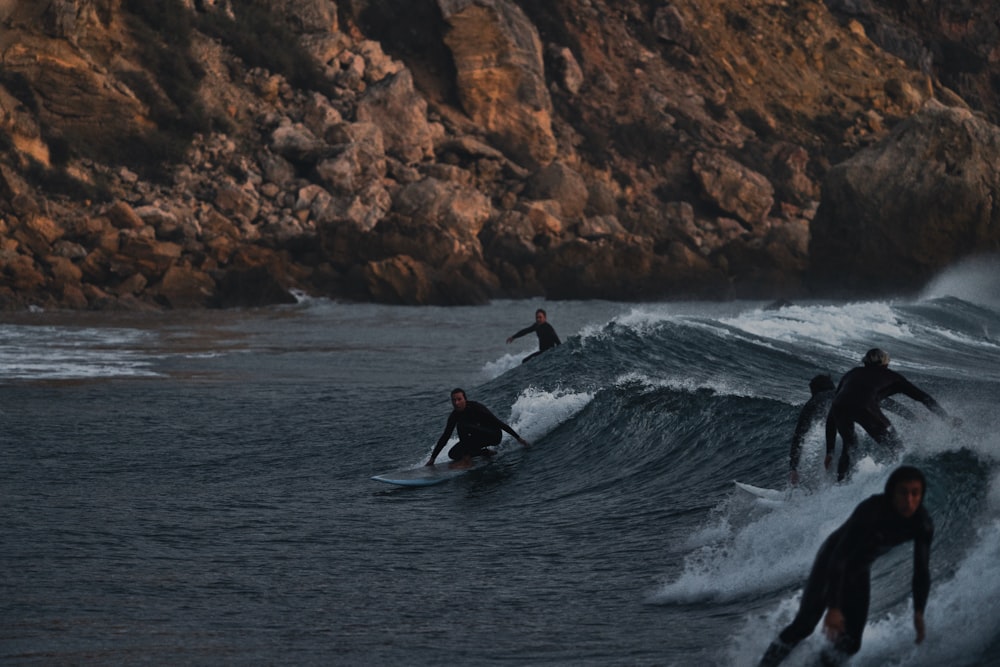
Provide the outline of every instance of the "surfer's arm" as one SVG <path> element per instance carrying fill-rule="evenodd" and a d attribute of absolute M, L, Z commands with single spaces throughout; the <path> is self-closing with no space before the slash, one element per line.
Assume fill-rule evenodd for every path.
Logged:
<path fill-rule="evenodd" d="M 443 433 L 435 445 L 431 456 L 429 460 L 425 465 L 429 466 L 433 465 L 436 458 L 442 449 L 443 449 L 454 430 L 456 423 L 454 415 L 450 415 Z"/>
<path fill-rule="evenodd" d="M 517 332 L 508 338 L 506 342 L 509 344 L 515 339 L 519 338 L 535 331 L 538 325 L 539 324 L 535 323 Z"/>
<path fill-rule="evenodd" d="M 914 538 L 912 586 L 913 603 L 914 611 L 923 614 L 929 595 L 931 581 L 929 564 L 931 543 L 933 538 L 933 524 L 929 516 L 925 516 L 921 532 Z"/>
<path fill-rule="evenodd" d="M 507 424 L 497 419 L 501 429 L 509 434 L 518 442 L 523 446 L 529 446 L 530 443 L 523 438 Z"/>

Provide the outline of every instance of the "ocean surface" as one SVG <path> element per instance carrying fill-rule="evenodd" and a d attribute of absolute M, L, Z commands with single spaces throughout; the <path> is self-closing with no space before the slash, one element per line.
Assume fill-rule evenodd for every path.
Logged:
<path fill-rule="evenodd" d="M 296 305 L 255 310 L 147 314 L 25 313 L 0 316 L 0 665 L 335 665 L 752 666 L 792 613 L 818 545 L 902 462 L 918 465 L 930 478 L 926 503 L 936 523 L 926 642 L 915 646 L 909 587 L 912 549 L 904 544 L 875 563 L 871 615 L 855 666 L 1000 666 L 1000 274 L 995 263 L 970 263 L 945 272 L 914 298 L 840 303 L 802 302 L 771 310 L 766 303 L 654 303 L 503 301 L 480 307 L 435 308 L 348 304 L 304 298 Z M 964 421 L 957 430 L 903 396 L 916 419 L 893 418 L 907 446 L 895 455 L 863 437 L 849 481 L 839 485 L 823 469 L 820 427 L 808 434 L 798 489 L 787 488 L 788 444 L 811 377 L 824 371 L 837 379 L 875 345 L 890 351 L 894 367 Z M 443 429 L 453 387 L 462 387 L 532 442 L 526 449 L 506 437 L 494 462 L 438 486 L 414 489 L 373 482 L 372 474 L 423 464 Z M 533 335 L 505 344 L 506 337 L 530 323 L 541 305 L 564 344 L 522 366 L 537 344 Z M 787 665 L 812 665 L 824 641 L 819 630 L 790 656 Z M 784 491 L 780 502 L 761 501 L 734 487 L 734 479 Z"/>

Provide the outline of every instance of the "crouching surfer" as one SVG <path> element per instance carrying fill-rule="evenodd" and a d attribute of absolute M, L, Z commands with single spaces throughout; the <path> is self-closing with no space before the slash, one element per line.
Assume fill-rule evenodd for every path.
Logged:
<path fill-rule="evenodd" d="M 450 438 L 454 430 L 458 430 L 459 442 L 448 451 L 448 457 L 454 461 L 454 467 L 470 467 L 474 456 L 492 456 L 493 452 L 488 448 L 498 445 L 502 438 L 502 432 L 507 432 L 523 446 L 530 445 L 508 425 L 495 416 L 487 407 L 480 403 L 468 400 L 463 389 L 457 388 L 451 391 L 451 401 L 453 409 L 448 418 L 445 430 L 437 442 L 430 458 L 426 465 L 431 466 Z"/>
<path fill-rule="evenodd" d="M 908 541 L 913 541 L 912 589 L 916 643 L 921 643 L 925 636 L 924 611 L 930 588 L 929 554 L 933 533 L 933 523 L 923 504 L 926 487 L 925 477 L 918 468 L 903 465 L 889 476 L 883 493 L 871 496 L 859 504 L 848 519 L 825 540 L 817 555 L 804 590 L 797 615 L 770 645 L 759 663 L 759 667 L 773 667 L 781 663 L 797 644 L 810 635 L 825 612 L 824 631 L 833 644 L 824 649 L 821 658 L 822 665 L 839 665 L 859 651 L 869 608 L 871 567 L 873 562 L 892 548 Z"/>

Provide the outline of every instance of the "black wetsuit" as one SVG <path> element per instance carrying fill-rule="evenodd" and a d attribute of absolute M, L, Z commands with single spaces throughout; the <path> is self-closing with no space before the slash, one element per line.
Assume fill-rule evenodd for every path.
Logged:
<path fill-rule="evenodd" d="M 803 441 L 813 424 L 829 413 L 829 409 L 835 394 L 835 390 L 831 389 L 820 391 L 812 395 L 810 399 L 803 406 L 799 414 L 792 440 L 790 452 L 790 470 L 797 470 L 800 458 Z"/>
<path fill-rule="evenodd" d="M 519 331 L 511 336 L 511 339 L 515 339 L 533 332 L 537 334 L 539 345 L 539 350 L 529 355 L 522 360 L 523 363 L 552 348 L 561 344 L 561 342 L 552 325 L 547 322 L 537 323 L 536 323 Z"/>
<path fill-rule="evenodd" d="M 461 411 L 453 410 L 449 417 L 444 431 L 435 446 L 433 454 L 434 459 L 448 441 L 457 426 L 460 441 L 448 451 L 448 457 L 454 460 L 460 460 L 467 456 L 477 456 L 482 454 L 484 448 L 500 444 L 503 430 L 517 439 L 521 438 L 512 428 L 494 415 L 490 410 L 480 403 L 468 399 L 465 409 Z"/>
<path fill-rule="evenodd" d="M 914 541 L 912 584 L 913 605 L 915 612 L 924 612 L 930 589 L 929 555 L 934 530 L 932 520 L 922 504 L 910 518 L 904 518 L 896 511 L 888 495 L 878 494 L 870 497 L 858 505 L 847 521 L 827 538 L 819 550 L 803 592 L 799 610 L 793 621 L 779 635 L 779 641 L 772 643 L 760 663 L 760 667 L 772 667 L 780 663 L 797 644 L 810 635 L 828 608 L 837 608 L 842 612 L 846 628 L 834 645 L 834 651 L 842 656 L 856 654 L 860 648 L 869 608 L 870 594 L 870 572 L 872 563 L 892 548 L 910 540 Z M 837 657 L 828 652 L 823 656 L 826 664 L 835 663 Z"/>
<path fill-rule="evenodd" d="M 842 377 L 829 412 L 826 431 L 826 454 L 832 456 L 836 442 L 836 433 L 840 433 L 843 442 L 841 455 L 838 462 L 838 480 L 844 479 L 850 466 L 850 450 L 857 442 L 854 424 L 858 424 L 878 443 L 900 446 L 892 425 L 880 408 L 880 403 L 888 396 L 901 393 L 924 404 L 928 409 L 943 418 L 949 417 L 942 407 L 928 394 L 915 386 L 898 373 L 883 366 L 866 366 L 852 369 Z"/>

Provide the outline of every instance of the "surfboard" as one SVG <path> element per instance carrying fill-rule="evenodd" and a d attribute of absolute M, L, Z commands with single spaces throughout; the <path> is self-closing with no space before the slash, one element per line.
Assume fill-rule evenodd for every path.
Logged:
<path fill-rule="evenodd" d="M 372 480 L 401 486 L 429 486 L 442 483 L 480 467 L 486 463 L 477 462 L 469 468 L 453 468 L 450 461 L 436 464 L 432 466 L 422 466 L 410 468 L 399 469 L 379 474 L 371 477 Z"/>
<path fill-rule="evenodd" d="M 757 486 L 733 480 L 736 487 L 760 499 L 771 502 L 784 502 L 787 496 L 786 492 Z"/>

